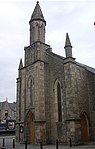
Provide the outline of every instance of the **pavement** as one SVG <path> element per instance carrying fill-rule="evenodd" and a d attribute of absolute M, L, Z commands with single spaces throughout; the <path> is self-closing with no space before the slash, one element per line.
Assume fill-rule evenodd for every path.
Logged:
<path fill-rule="evenodd" d="M 15 148 L 13 148 L 13 139 L 15 139 L 15 136 L 0 136 L 0 149 L 37 149 L 41 149 L 41 147 L 38 145 L 34 145 L 28 144 L 26 148 L 25 144 L 22 144 L 15 142 Z M 59 145 L 57 149 L 95 149 L 95 143 L 90 143 L 89 145 L 85 145 L 75 146 L 71 147 L 63 145 Z M 42 147 L 42 149 L 52 149 L 56 149 L 56 146 L 54 145 L 46 145 Z M 3 139 L 4 141 L 4 148 L 3 147 Z"/>

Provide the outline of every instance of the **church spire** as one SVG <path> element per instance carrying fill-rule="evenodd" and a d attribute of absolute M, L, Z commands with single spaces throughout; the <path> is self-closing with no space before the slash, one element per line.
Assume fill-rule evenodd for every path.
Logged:
<path fill-rule="evenodd" d="M 41 8 L 40 9 L 39 1 L 37 1 L 37 3 L 35 7 L 32 15 L 31 18 L 30 22 L 36 20 L 40 20 L 44 22 L 45 22 L 45 26 L 46 24 L 46 22 L 43 15 Z"/>
<path fill-rule="evenodd" d="M 23 68 L 22 57 L 20 60 L 18 71 L 18 76 L 20 77 L 21 76 L 21 72 L 22 70 L 21 69 Z"/>
<path fill-rule="evenodd" d="M 19 65 L 19 69 L 23 68 L 22 58 L 21 57 Z"/>
<path fill-rule="evenodd" d="M 68 33 L 66 33 L 66 38 L 65 45 L 64 49 L 65 47 L 65 51 L 66 57 L 72 57 L 72 47 Z"/>
<path fill-rule="evenodd" d="M 29 22 L 30 26 L 30 44 L 32 44 L 37 41 L 39 41 L 45 43 L 45 30 L 46 22 L 44 18 L 43 14 L 38 1 L 37 2 L 37 3 L 34 9 L 33 13 Z"/>

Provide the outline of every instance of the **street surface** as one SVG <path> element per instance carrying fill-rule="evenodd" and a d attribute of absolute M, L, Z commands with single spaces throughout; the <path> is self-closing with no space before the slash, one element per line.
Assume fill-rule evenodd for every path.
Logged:
<path fill-rule="evenodd" d="M 2 148 L 3 144 L 3 139 L 4 137 L 4 141 L 5 147 L 7 149 L 13 149 L 13 139 L 15 139 L 15 136 L 0 136 L 0 149 Z M 95 142 L 94 144 L 90 143 L 89 145 L 84 145 L 71 147 L 67 146 L 61 145 L 58 146 L 58 149 L 95 149 Z M 21 144 L 16 142 L 15 145 L 15 149 L 26 149 L 24 144 Z M 27 149 L 40 149 L 40 146 L 34 145 L 32 145 L 28 144 L 27 147 Z M 44 148 L 42 149 L 56 149 L 56 146 L 54 145 L 47 145 L 42 147 Z"/>

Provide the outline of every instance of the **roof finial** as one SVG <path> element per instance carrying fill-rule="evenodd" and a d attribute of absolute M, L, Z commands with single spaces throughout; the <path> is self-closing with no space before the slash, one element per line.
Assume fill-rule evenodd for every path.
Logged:
<path fill-rule="evenodd" d="M 39 1 L 37 1 L 37 4 L 39 4 Z"/>

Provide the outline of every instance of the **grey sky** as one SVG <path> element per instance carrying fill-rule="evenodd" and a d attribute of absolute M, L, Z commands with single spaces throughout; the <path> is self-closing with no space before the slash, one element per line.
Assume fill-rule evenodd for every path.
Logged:
<path fill-rule="evenodd" d="M 50 45 L 55 53 L 65 56 L 64 49 L 65 37 L 67 32 L 68 32 L 73 48 L 73 57 L 79 62 L 90 66 L 95 67 L 95 28 L 94 24 L 95 18 L 95 1 L 88 0 L 76 1 L 71 1 L 73 0 L 65 1 L 49 1 L 45 0 L 39 2 L 45 19 L 47 23 L 46 30 L 46 43 Z M 16 80 L 18 71 L 17 71 L 19 63 L 20 58 L 24 58 L 24 46 L 28 46 L 29 44 L 29 21 L 33 11 L 36 4 L 36 1 L 21 0 L 13 0 L 9 1 L 7 0 L 3 0 L 1 1 L 0 2 L 0 71 L 0 101 L 4 101 L 7 97 L 9 102 L 10 101 L 16 101 Z"/>

